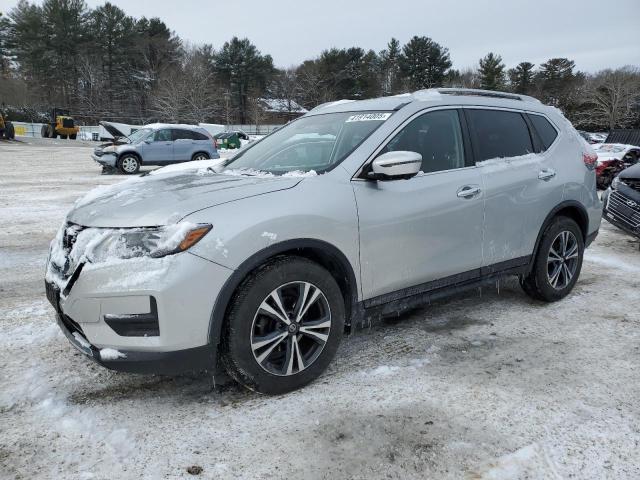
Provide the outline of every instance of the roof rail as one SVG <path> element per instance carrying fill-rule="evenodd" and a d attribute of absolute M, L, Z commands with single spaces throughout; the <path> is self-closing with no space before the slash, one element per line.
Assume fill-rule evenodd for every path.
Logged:
<path fill-rule="evenodd" d="M 432 95 L 436 93 L 448 95 L 473 96 L 477 96 L 495 98 L 500 98 L 520 101 L 540 103 L 538 99 L 530 96 L 504 92 L 477 89 L 459 88 L 438 88 L 434 89 L 422 90 L 413 93 L 415 97 L 418 94 L 422 94 Z"/>

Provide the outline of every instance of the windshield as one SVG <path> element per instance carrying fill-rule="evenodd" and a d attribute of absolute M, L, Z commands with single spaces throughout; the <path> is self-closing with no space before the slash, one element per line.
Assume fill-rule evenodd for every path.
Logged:
<path fill-rule="evenodd" d="M 136 143 L 142 140 L 148 135 L 152 132 L 152 129 L 144 128 L 142 129 L 136 130 L 136 131 L 130 134 L 127 138 L 128 138 L 131 144 Z"/>
<path fill-rule="evenodd" d="M 323 173 L 339 163 L 367 138 L 385 121 L 391 116 L 391 112 L 367 112 L 361 113 L 345 112 L 303 117 L 280 129 L 225 163 L 225 170 L 231 170 L 249 174 L 257 172 L 266 172 L 277 175 L 293 172 L 312 172 Z"/>

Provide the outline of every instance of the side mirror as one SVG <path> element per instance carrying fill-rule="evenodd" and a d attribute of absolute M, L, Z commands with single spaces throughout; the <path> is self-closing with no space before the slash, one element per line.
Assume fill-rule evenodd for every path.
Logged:
<path fill-rule="evenodd" d="M 144 140 L 144 143 L 146 144 L 150 144 L 154 141 L 150 138 L 148 138 Z"/>
<path fill-rule="evenodd" d="M 416 152 L 406 151 L 394 151 L 385 153 L 374 159 L 371 165 L 371 171 L 367 174 L 367 178 L 374 180 L 387 180 L 408 179 L 414 177 L 420 170 L 422 163 L 422 155 Z"/>

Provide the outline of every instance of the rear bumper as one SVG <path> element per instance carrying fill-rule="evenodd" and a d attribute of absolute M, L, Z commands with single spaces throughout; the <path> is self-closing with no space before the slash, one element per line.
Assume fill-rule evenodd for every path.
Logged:
<path fill-rule="evenodd" d="M 57 321 L 59 326 L 72 345 L 80 352 L 93 361 L 109 369 L 122 372 L 145 374 L 161 374 L 170 375 L 191 372 L 196 372 L 215 369 L 215 359 L 216 349 L 209 345 L 170 352 L 150 352 L 123 350 L 111 351 L 111 355 L 102 355 L 100 349 L 89 343 L 79 328 L 67 317 L 57 313 Z"/>

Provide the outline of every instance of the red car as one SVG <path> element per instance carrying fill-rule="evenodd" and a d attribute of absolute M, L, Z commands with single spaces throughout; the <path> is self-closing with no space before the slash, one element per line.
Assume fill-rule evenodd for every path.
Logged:
<path fill-rule="evenodd" d="M 606 189 L 617 175 L 624 169 L 636 164 L 640 158 L 640 147 L 631 145 L 619 144 L 600 144 L 596 145 L 592 145 L 598 156 L 596 167 L 597 186 L 601 189 Z"/>

